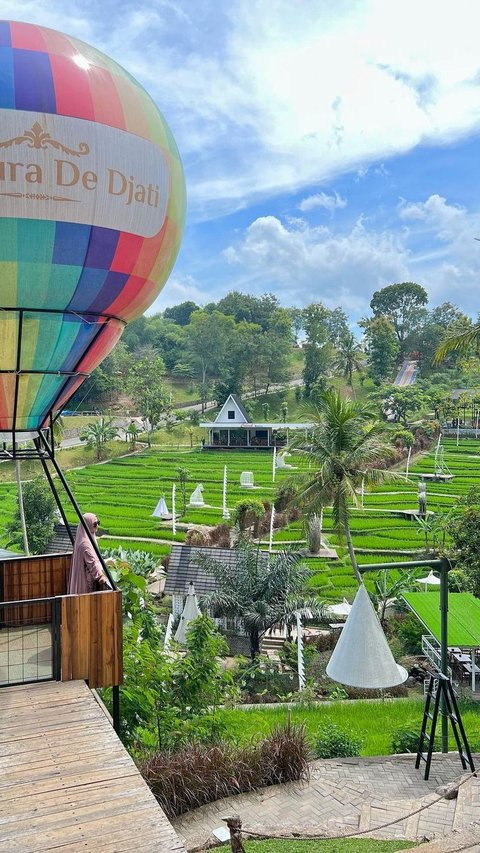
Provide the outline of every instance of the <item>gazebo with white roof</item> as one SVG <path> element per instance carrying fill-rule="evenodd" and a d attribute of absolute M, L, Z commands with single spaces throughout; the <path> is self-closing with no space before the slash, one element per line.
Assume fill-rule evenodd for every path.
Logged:
<path fill-rule="evenodd" d="M 208 440 L 205 444 L 205 448 L 211 449 L 218 448 L 224 449 L 228 448 L 269 449 L 276 447 L 275 432 L 279 430 L 288 432 L 298 430 L 308 431 L 314 427 L 314 423 L 288 422 L 262 422 L 252 423 L 238 395 L 230 394 L 214 421 L 201 421 L 200 426 L 208 430 Z"/>

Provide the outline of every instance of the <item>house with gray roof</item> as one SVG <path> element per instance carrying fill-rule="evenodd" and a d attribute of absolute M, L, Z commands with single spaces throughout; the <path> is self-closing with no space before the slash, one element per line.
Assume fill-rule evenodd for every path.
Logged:
<path fill-rule="evenodd" d="M 303 430 L 307 431 L 313 427 L 313 423 L 287 422 L 264 422 L 252 423 L 238 395 L 231 394 L 221 408 L 214 421 L 201 421 L 200 426 L 208 430 L 208 440 L 204 444 L 204 449 L 220 449 L 271 450 L 275 446 L 282 446 L 288 442 L 288 432 L 295 430 Z"/>

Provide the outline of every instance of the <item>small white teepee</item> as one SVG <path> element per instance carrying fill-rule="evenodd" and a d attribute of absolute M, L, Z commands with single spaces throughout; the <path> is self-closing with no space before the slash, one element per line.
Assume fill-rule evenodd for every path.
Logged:
<path fill-rule="evenodd" d="M 163 519 L 170 519 L 170 514 L 164 496 L 162 495 L 153 512 L 152 517 Z"/>
<path fill-rule="evenodd" d="M 407 671 L 395 662 L 384 633 L 365 586 L 361 583 L 340 636 L 326 669 L 327 675 L 335 681 L 350 686 L 367 689 L 383 689 L 395 686 L 404 682 L 408 676 Z"/>
<path fill-rule="evenodd" d="M 193 583 L 190 582 L 188 592 L 180 619 L 174 638 L 179 644 L 185 645 L 186 641 L 186 630 L 189 622 L 201 615 Z"/>

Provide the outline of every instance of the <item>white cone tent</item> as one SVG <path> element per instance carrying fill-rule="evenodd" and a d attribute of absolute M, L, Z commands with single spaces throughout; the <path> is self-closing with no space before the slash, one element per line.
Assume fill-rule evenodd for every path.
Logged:
<path fill-rule="evenodd" d="M 339 639 L 326 669 L 327 675 L 332 679 L 348 686 L 370 689 L 383 689 L 395 686 L 404 682 L 408 676 L 407 671 L 395 662 L 380 623 L 363 583 L 359 588 Z"/>
<path fill-rule="evenodd" d="M 153 512 L 151 517 L 162 518 L 160 519 L 170 518 L 170 515 L 164 496 L 162 495 Z"/>
<path fill-rule="evenodd" d="M 179 644 L 185 645 L 186 641 L 186 630 L 189 622 L 201 615 L 193 583 L 190 583 L 184 606 L 174 638 Z"/>

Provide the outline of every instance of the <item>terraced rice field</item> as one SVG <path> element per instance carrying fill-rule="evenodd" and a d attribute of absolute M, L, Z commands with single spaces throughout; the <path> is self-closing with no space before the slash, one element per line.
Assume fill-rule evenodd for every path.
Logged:
<path fill-rule="evenodd" d="M 98 515 L 107 538 L 100 540 L 105 548 L 121 544 L 126 547 L 143 548 L 158 556 L 168 553 L 173 536 L 171 527 L 162 525 L 150 515 L 163 492 L 170 510 L 172 483 L 177 480 L 177 467 L 188 469 L 187 498 L 198 483 L 203 483 L 206 508 L 188 508 L 174 539 L 179 542 L 185 539 L 187 524 L 215 525 L 222 520 L 222 486 L 224 464 L 228 469 L 227 505 L 232 510 L 237 502 L 248 495 L 264 500 L 272 500 L 277 486 L 290 476 L 290 471 L 277 471 L 275 485 L 272 481 L 272 454 L 250 452 L 209 453 L 198 450 L 182 452 L 153 450 L 67 473 L 68 480 L 81 507 Z M 381 485 L 365 495 L 364 508 L 352 510 L 352 535 L 359 562 L 370 563 L 407 559 L 423 551 L 423 534 L 416 522 L 397 515 L 397 510 L 417 508 L 417 476 L 407 481 L 401 476 Z M 480 441 L 462 440 L 458 449 L 454 440 L 444 440 L 445 462 L 455 478 L 445 483 L 427 481 L 428 508 L 435 511 L 448 508 L 474 484 L 480 484 Z M 309 559 L 311 574 L 310 585 L 326 599 L 335 600 L 352 597 L 355 587 L 350 566 L 341 560 L 328 562 L 320 559 Z M 12 484 L 0 485 L 0 546 L 5 544 L 4 529 L 14 511 L 16 490 Z M 302 521 L 298 521 L 275 533 L 274 547 L 281 547 L 290 542 L 303 542 L 305 537 Z M 324 520 L 325 536 L 343 558 L 343 546 L 333 533 L 331 517 L 327 509 Z M 434 451 L 420 458 L 411 473 L 434 473 Z M 257 489 L 249 490 L 240 488 L 241 471 L 252 471 Z M 181 498 L 177 485 L 177 511 L 181 510 Z"/>

